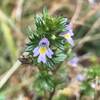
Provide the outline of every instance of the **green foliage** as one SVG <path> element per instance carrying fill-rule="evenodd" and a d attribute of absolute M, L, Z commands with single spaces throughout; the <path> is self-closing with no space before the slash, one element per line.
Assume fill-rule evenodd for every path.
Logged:
<path fill-rule="evenodd" d="M 42 14 L 40 15 L 36 15 L 34 18 L 34 30 L 31 30 L 33 29 L 29 27 L 28 32 L 29 41 L 25 50 L 27 52 L 29 52 L 29 54 L 32 58 L 33 62 L 33 66 L 34 64 L 39 70 L 39 71 L 36 75 L 34 83 L 34 87 L 38 94 L 39 95 L 44 95 L 44 94 L 46 91 L 51 92 L 53 91 L 56 86 L 56 85 L 61 84 L 66 80 L 66 70 L 63 68 L 62 63 L 64 60 L 68 58 L 71 54 L 71 49 L 72 49 L 69 43 L 65 43 L 64 38 L 60 36 L 59 36 L 61 32 L 65 31 L 65 27 L 68 23 L 67 19 L 62 17 L 59 17 L 55 16 L 55 17 L 48 15 L 48 13 L 46 9 L 44 9 Z M 47 60 L 45 64 L 43 63 L 38 63 L 37 58 L 39 57 L 33 57 L 33 52 L 34 48 L 35 48 L 40 45 L 39 44 L 40 40 L 44 38 L 47 38 L 49 40 L 50 44 L 50 49 L 52 49 L 54 53 L 54 54 L 51 59 L 47 57 L 46 60 Z M 65 77 L 62 76 L 65 75 Z M 62 67 L 61 69 L 59 68 Z M 58 71 L 59 69 L 59 73 Z M 57 74 L 57 76 L 55 75 Z M 57 70 L 57 73 L 56 72 Z"/>
<path fill-rule="evenodd" d="M 92 83 L 97 81 L 96 78 L 96 77 L 100 77 L 100 65 L 94 65 L 90 67 L 87 71 L 87 76 L 86 80 L 82 83 L 81 88 L 82 91 L 84 95 L 91 95 L 91 96 L 95 94 L 95 88 L 94 90 L 91 86 Z"/>
<path fill-rule="evenodd" d="M 46 64 L 38 63 L 37 62 L 37 57 L 34 57 L 33 60 L 33 64 L 37 65 L 38 66 L 45 66 L 43 67 L 48 66 L 45 68 L 50 69 L 54 69 L 55 65 L 60 63 L 60 62 L 64 61 L 64 60 L 67 56 L 66 54 L 70 47 L 68 43 L 68 45 L 65 45 L 65 43 L 63 37 L 60 37 L 59 34 L 65 30 L 65 25 L 68 23 L 66 18 L 60 17 L 55 16 L 55 17 L 48 15 L 48 13 L 44 8 L 43 13 L 42 15 L 36 15 L 34 18 L 35 22 L 34 23 L 35 28 L 33 32 L 32 30 L 29 26 L 28 35 L 30 42 L 27 44 L 26 51 L 30 53 L 30 55 L 33 55 L 33 52 L 34 48 L 38 46 L 40 40 L 45 37 L 50 41 L 50 49 L 51 47 L 54 52 L 53 58 L 51 59 L 47 58 L 47 62 Z"/>
<path fill-rule="evenodd" d="M 95 92 L 95 90 L 91 87 L 91 83 L 93 82 L 89 81 L 84 81 L 81 86 L 81 90 L 84 95 L 90 96 L 94 96 Z"/>
<path fill-rule="evenodd" d="M 88 77 L 93 79 L 97 77 L 96 76 L 100 77 L 100 65 L 94 65 L 92 66 L 88 69 L 87 74 Z"/>
<path fill-rule="evenodd" d="M 54 76 L 49 73 L 45 71 L 41 71 L 43 72 L 39 72 L 36 76 L 36 79 L 34 85 L 34 87 L 37 92 L 37 93 L 44 94 L 45 90 L 46 91 L 52 92 L 55 86 L 55 82 L 53 77 Z"/>

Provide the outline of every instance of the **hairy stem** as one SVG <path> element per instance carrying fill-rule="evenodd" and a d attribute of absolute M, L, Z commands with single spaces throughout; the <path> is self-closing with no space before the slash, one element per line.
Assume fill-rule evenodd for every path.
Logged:
<path fill-rule="evenodd" d="M 3 75 L 0 81 L 0 90 L 5 84 L 15 71 L 19 68 L 22 63 L 18 60 L 17 60 L 15 64 L 11 67 L 12 68 L 8 70 L 5 74 L 6 75 Z"/>
<path fill-rule="evenodd" d="M 55 87 L 54 90 L 51 92 L 48 100 L 52 100 L 53 97 L 55 93 Z"/>

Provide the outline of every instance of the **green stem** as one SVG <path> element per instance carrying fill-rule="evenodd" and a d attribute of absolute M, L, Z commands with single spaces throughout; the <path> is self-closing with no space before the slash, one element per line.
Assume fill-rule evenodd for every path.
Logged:
<path fill-rule="evenodd" d="M 55 87 L 54 90 L 51 92 L 48 100 L 52 100 L 53 97 L 55 93 Z"/>

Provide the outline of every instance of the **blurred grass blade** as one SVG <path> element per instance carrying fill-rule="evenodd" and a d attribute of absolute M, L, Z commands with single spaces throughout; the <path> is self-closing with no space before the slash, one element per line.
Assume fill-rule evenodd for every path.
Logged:
<path fill-rule="evenodd" d="M 14 62 L 14 60 L 16 57 L 16 49 L 13 38 L 11 32 L 10 28 L 9 27 L 6 23 L 2 22 L 1 25 L 2 30 L 3 32 L 4 38 L 6 42 L 7 46 L 9 50 L 12 62 Z"/>

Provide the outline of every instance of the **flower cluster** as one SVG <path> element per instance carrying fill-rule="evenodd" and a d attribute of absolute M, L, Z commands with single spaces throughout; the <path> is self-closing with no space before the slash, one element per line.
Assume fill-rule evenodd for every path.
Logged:
<path fill-rule="evenodd" d="M 63 37 L 66 39 L 66 43 L 67 42 L 73 46 L 74 46 L 74 42 L 72 38 L 72 37 L 74 34 L 72 30 L 72 28 L 71 24 L 67 24 L 69 25 L 66 25 L 65 29 L 66 30 L 59 35 Z"/>
<path fill-rule="evenodd" d="M 48 58 L 52 58 L 52 57 L 54 54 L 54 52 L 49 48 L 50 44 L 49 40 L 46 38 L 42 38 L 39 43 L 37 47 L 34 48 L 33 52 L 33 56 L 36 57 L 38 56 L 38 63 L 42 62 L 45 63 L 46 63 L 47 59 L 46 61 L 47 56 Z M 74 46 L 74 42 L 72 38 L 72 37 L 74 34 L 72 30 L 72 28 L 70 24 L 69 24 L 65 26 L 65 31 L 60 33 L 60 35 L 58 36 L 64 37 L 66 41 L 67 42 L 73 46 Z"/>

